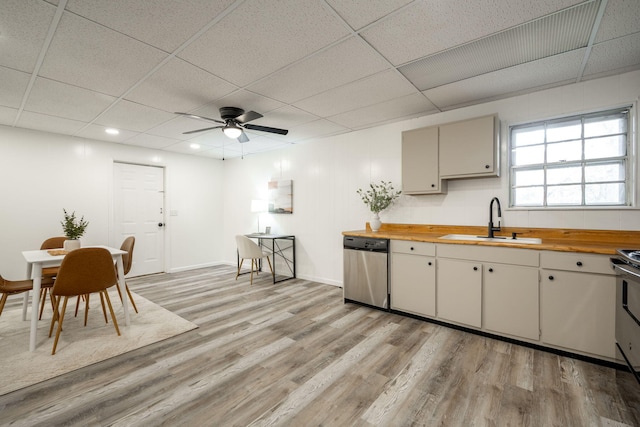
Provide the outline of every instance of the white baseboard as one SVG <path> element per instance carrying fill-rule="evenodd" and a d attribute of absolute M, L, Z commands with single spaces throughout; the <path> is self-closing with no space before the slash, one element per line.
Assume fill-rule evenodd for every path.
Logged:
<path fill-rule="evenodd" d="M 170 273 L 174 273 L 215 266 L 224 265 L 233 267 L 237 267 L 235 262 L 219 261 L 220 262 L 215 262 L 196 265 L 174 268 L 166 272 Z M 297 274 L 297 278 L 330 285 L 342 288 L 344 284 L 340 281 L 334 280 L 321 277 L 302 275 Z"/>

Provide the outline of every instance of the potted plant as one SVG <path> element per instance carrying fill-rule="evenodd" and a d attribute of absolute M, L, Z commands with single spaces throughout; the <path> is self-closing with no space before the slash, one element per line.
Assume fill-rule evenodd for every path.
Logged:
<path fill-rule="evenodd" d="M 85 221 L 83 216 L 79 219 L 76 218 L 75 212 L 70 214 L 63 208 L 64 216 L 64 221 L 61 221 L 61 226 L 62 224 L 64 235 L 69 239 L 64 242 L 64 250 L 70 251 L 80 247 L 80 239 L 84 234 L 89 223 Z"/>
<path fill-rule="evenodd" d="M 370 187 L 368 190 L 358 189 L 357 192 L 360 196 L 362 200 L 369 208 L 373 215 L 373 217 L 370 224 L 372 231 L 377 232 L 381 226 L 381 222 L 379 217 L 379 213 L 393 204 L 396 199 L 400 196 L 401 191 L 395 191 L 395 190 L 391 182 L 382 181 L 378 184 L 370 183 Z"/>

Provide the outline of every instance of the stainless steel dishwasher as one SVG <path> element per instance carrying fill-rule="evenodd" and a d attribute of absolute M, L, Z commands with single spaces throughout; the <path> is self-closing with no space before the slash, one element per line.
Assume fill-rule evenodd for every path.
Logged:
<path fill-rule="evenodd" d="M 354 302 L 387 310 L 389 309 L 388 269 L 388 257 L 389 239 L 384 239 L 344 236 L 343 243 L 344 274 L 343 279 L 343 286 L 344 302 Z"/>

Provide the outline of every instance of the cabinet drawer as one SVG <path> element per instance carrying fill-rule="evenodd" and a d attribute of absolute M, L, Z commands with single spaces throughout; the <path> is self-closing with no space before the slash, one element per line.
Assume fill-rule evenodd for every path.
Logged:
<path fill-rule="evenodd" d="M 471 245 L 439 244 L 437 249 L 438 257 L 442 257 L 487 262 L 518 265 L 535 267 L 539 267 L 539 251 L 526 249 L 494 247 Z"/>
<path fill-rule="evenodd" d="M 421 255 L 431 256 L 435 256 L 435 244 L 426 242 L 405 241 L 401 240 L 391 240 L 391 252 Z"/>
<path fill-rule="evenodd" d="M 551 269 L 602 274 L 615 275 L 610 263 L 610 256 L 604 255 L 577 253 L 569 253 L 549 251 L 543 251 L 541 254 L 541 267 L 547 269 Z"/>

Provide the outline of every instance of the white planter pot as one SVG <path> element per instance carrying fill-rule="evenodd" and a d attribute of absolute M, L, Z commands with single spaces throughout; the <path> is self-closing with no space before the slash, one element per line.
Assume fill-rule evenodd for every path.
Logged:
<path fill-rule="evenodd" d="M 370 222 L 370 226 L 373 232 L 377 232 L 380 228 L 381 226 L 381 222 L 379 216 L 379 214 L 375 213 L 374 213 L 372 218 Z"/>
<path fill-rule="evenodd" d="M 76 240 L 65 240 L 63 243 L 63 249 L 68 252 L 72 251 L 81 247 L 81 243 L 79 239 L 74 239 Z"/>

